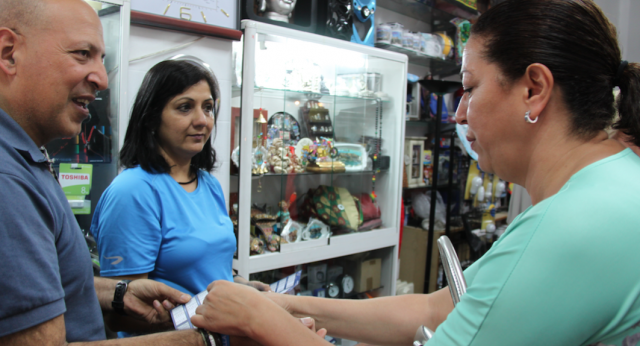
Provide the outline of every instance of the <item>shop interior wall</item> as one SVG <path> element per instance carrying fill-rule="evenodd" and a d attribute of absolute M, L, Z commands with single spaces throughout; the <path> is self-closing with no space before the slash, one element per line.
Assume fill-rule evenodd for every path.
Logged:
<path fill-rule="evenodd" d="M 618 31 L 618 37 L 622 50 L 623 59 L 633 62 L 640 62 L 640 44 L 637 39 L 640 35 L 640 21 L 637 20 L 640 15 L 640 1 L 636 0 L 594 0 L 600 6 L 609 19 L 616 27 Z"/>
<path fill-rule="evenodd" d="M 126 102 L 129 109 L 127 113 L 129 115 L 138 90 L 147 71 L 157 63 L 178 54 L 183 54 L 195 56 L 208 63 L 213 70 L 220 85 L 221 97 L 221 105 L 216 127 L 212 133 L 213 145 L 216 151 L 217 159 L 216 167 L 212 173 L 218 180 L 223 188 L 226 204 L 228 203 L 229 191 L 230 138 L 231 91 L 232 81 L 232 41 L 210 37 L 206 37 L 184 48 L 177 50 L 171 49 L 199 39 L 201 36 L 138 26 L 131 26 L 129 49 L 129 59 L 134 60 L 143 56 L 158 52 L 162 53 L 143 60 L 130 62 L 129 66 L 128 91 Z M 123 119 L 127 124 L 129 119 Z"/>

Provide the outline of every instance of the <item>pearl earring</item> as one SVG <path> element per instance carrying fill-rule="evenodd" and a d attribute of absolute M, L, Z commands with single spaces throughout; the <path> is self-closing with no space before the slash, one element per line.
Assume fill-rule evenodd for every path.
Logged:
<path fill-rule="evenodd" d="M 535 119 L 532 120 L 530 117 L 531 112 L 530 110 L 526 112 L 524 118 L 526 122 L 530 124 L 534 124 L 538 121 L 539 117 Z"/>

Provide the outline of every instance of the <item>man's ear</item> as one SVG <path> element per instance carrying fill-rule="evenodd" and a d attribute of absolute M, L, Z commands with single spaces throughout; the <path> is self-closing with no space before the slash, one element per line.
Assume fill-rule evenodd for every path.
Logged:
<path fill-rule="evenodd" d="M 549 102 L 551 97 L 554 85 L 554 80 L 553 75 L 548 67 L 539 63 L 535 63 L 528 66 L 523 77 L 527 92 L 525 96 L 525 102 L 528 106 L 531 113 L 530 115 L 532 119 L 536 119 L 543 111 Z"/>
<path fill-rule="evenodd" d="M 19 38 L 17 34 L 12 30 L 8 28 L 4 27 L 0 27 L 0 69 L 4 74 L 9 75 L 15 75 L 16 71 L 16 67 L 14 55 L 18 42 Z"/>

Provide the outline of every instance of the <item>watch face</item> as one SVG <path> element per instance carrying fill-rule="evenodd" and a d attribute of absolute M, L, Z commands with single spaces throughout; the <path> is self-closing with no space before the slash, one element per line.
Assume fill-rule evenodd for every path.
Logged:
<path fill-rule="evenodd" d="M 339 296 L 340 292 L 340 288 L 336 285 L 333 283 L 329 283 L 327 289 L 327 293 L 328 297 L 333 298 L 335 298 Z"/>
<path fill-rule="evenodd" d="M 345 295 L 351 294 L 354 288 L 354 281 L 352 277 L 348 275 L 344 275 L 341 281 L 342 290 Z"/>

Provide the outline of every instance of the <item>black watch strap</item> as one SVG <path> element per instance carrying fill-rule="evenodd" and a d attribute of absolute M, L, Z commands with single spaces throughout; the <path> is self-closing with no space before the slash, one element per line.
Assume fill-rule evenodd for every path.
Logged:
<path fill-rule="evenodd" d="M 125 315 L 124 307 L 124 303 L 123 299 L 126 292 L 129 284 L 132 280 L 120 280 L 116 285 L 114 296 L 112 303 L 113 310 L 122 315 Z"/>

